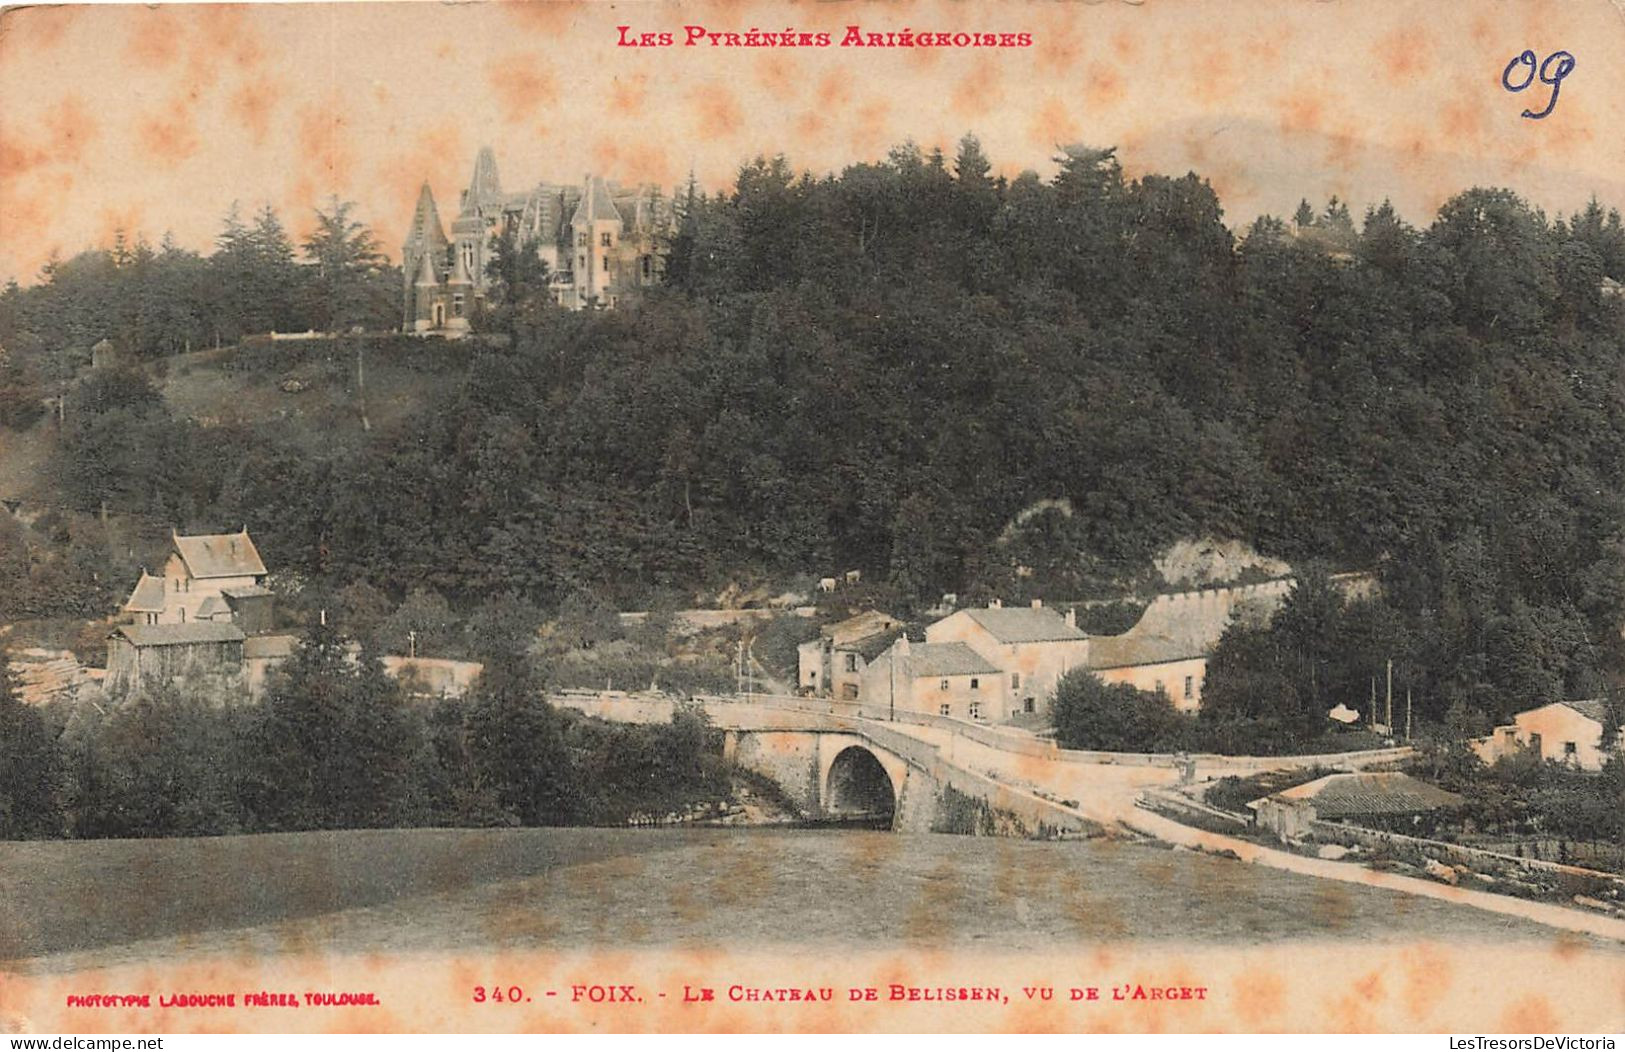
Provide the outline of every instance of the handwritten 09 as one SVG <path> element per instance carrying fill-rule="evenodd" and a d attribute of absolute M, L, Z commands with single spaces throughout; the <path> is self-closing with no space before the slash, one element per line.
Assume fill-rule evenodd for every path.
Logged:
<path fill-rule="evenodd" d="M 1526 109 L 1520 114 L 1524 118 L 1539 120 L 1551 114 L 1557 104 L 1562 82 L 1574 70 L 1576 63 L 1573 55 L 1561 50 L 1553 52 L 1537 65 L 1537 56 L 1533 50 L 1526 49 L 1508 63 L 1503 72 L 1502 84 L 1507 91 L 1517 93 L 1528 89 L 1537 77 L 1543 83 L 1551 86 L 1551 94 L 1545 108 L 1538 112 Z"/>

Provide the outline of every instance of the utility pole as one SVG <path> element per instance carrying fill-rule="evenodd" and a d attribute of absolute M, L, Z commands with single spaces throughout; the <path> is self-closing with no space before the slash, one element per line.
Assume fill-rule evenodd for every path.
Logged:
<path fill-rule="evenodd" d="M 1392 682 L 1393 663 L 1391 657 L 1387 661 L 1386 684 L 1386 716 L 1387 732 L 1391 737 L 1393 733 L 1393 720 L 1392 703 L 1393 699 Z"/>
<path fill-rule="evenodd" d="M 415 650 L 416 630 L 408 630 L 409 642 L 409 654 L 411 658 L 415 659 Z"/>
<path fill-rule="evenodd" d="M 1405 738 L 1408 743 L 1412 738 L 1412 701 L 1411 688 L 1407 685 L 1406 694 L 1406 733 Z"/>

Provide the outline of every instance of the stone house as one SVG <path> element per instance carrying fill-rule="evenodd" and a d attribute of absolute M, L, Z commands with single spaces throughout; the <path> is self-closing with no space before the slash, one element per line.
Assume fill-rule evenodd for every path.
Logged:
<path fill-rule="evenodd" d="M 181 679 L 213 678 L 232 690 L 243 690 L 253 697 L 261 691 L 268 671 L 292 652 L 294 637 L 275 634 L 274 595 L 263 585 L 268 572 L 246 528 L 237 533 L 183 536 L 172 532 L 171 549 L 160 577 L 143 572 L 116 619 L 122 623 L 109 634 L 105 688 L 113 697 Z"/>
<path fill-rule="evenodd" d="M 895 709 L 997 724 L 1011 715 L 1005 672 L 964 642 L 917 643 L 900 636 L 864 670 L 861 697 L 866 710 Z"/>
<path fill-rule="evenodd" d="M 1486 762 L 1527 751 L 1542 760 L 1552 761 L 1589 771 L 1601 770 L 1611 753 L 1602 748 L 1603 731 L 1608 715 L 1606 702 L 1600 698 L 1581 701 L 1559 701 L 1517 713 L 1512 724 L 1497 727 L 1492 734 L 1475 745 L 1475 750 Z M 1612 753 L 1617 755 L 1625 751 L 1625 735 L 1616 735 Z"/>
<path fill-rule="evenodd" d="M 1059 679 L 1070 670 L 1087 665 L 1090 638 L 1077 628 L 1074 611 L 1069 610 L 1063 615 L 1035 600 L 1029 607 L 1003 607 L 996 599 L 989 607 L 959 610 L 925 628 L 927 644 L 963 643 L 999 674 L 1001 694 L 1009 699 L 1001 720 L 1014 713 L 1035 713 L 1045 709 Z"/>
<path fill-rule="evenodd" d="M 161 576 L 153 576 L 144 571 L 120 612 L 124 621 L 143 625 L 180 624 L 197 621 L 246 622 L 245 631 L 262 631 L 270 628 L 272 595 L 264 586 L 267 571 L 245 526 L 239 533 L 185 536 L 172 533 L 171 549 Z"/>
<path fill-rule="evenodd" d="M 867 611 L 821 628 L 819 638 L 798 645 L 798 689 L 815 695 L 847 700 L 859 700 L 865 669 L 899 636 L 903 623 L 891 615 L 878 611 Z"/>

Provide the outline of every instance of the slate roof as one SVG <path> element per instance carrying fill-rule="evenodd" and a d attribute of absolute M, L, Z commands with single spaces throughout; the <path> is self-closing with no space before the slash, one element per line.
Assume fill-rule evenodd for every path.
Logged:
<path fill-rule="evenodd" d="M 411 226 L 405 244 L 408 255 L 416 252 L 427 258 L 442 254 L 448 242 L 429 184 L 426 180 L 421 187 Z"/>
<path fill-rule="evenodd" d="M 139 647 L 231 642 L 242 642 L 246 637 L 240 628 L 232 623 L 203 621 L 179 624 L 145 625 L 123 625 L 114 630 L 113 635 L 121 635 Z"/>
<path fill-rule="evenodd" d="M 174 535 L 173 540 L 175 550 L 179 553 L 192 577 L 201 579 L 234 576 L 261 576 L 268 573 L 246 529 L 238 533 L 211 535 L 184 536 Z"/>
<path fill-rule="evenodd" d="M 1608 713 L 1606 702 L 1602 699 L 1591 699 L 1579 701 L 1565 701 L 1560 703 L 1590 719 L 1605 725 Z"/>
<path fill-rule="evenodd" d="M 270 589 L 260 585 L 250 585 L 224 588 L 221 593 L 229 598 L 240 599 L 270 596 L 274 594 Z"/>
<path fill-rule="evenodd" d="M 122 609 L 127 612 L 163 612 L 165 599 L 164 580 L 153 576 L 143 571 L 139 580 Z"/>
<path fill-rule="evenodd" d="M 573 227 L 582 228 L 596 221 L 612 221 L 618 224 L 622 222 L 622 217 L 613 202 L 609 189 L 601 176 L 592 176 L 587 179 L 586 189 L 570 222 Z"/>
<path fill-rule="evenodd" d="M 846 643 L 837 645 L 835 649 L 841 651 L 855 651 L 867 662 L 872 662 L 906 632 L 901 625 Z"/>
<path fill-rule="evenodd" d="M 909 648 L 909 668 L 913 677 L 932 677 L 987 674 L 996 675 L 1000 670 L 991 664 L 962 642 L 945 643 L 910 643 Z"/>
<path fill-rule="evenodd" d="M 201 619 L 210 618 L 218 614 L 230 614 L 230 607 L 222 596 L 212 595 L 205 598 L 198 608 L 197 617 Z"/>
<path fill-rule="evenodd" d="M 1012 607 L 1008 608 L 972 608 L 964 612 L 1002 643 L 1019 643 L 1086 639 L 1086 634 L 1068 623 L 1061 614 L 1049 608 Z"/>
<path fill-rule="evenodd" d="M 1414 814 L 1458 806 L 1463 803 L 1463 798 L 1400 772 L 1331 774 L 1264 798 L 1282 801 L 1304 802 L 1312 804 L 1319 819 L 1373 815 L 1393 815 Z M 1250 808 L 1262 803 L 1262 799 L 1249 803 Z"/>
<path fill-rule="evenodd" d="M 490 146 L 482 146 L 478 152 L 464 210 L 495 203 L 500 204 L 503 200 L 494 152 Z"/>

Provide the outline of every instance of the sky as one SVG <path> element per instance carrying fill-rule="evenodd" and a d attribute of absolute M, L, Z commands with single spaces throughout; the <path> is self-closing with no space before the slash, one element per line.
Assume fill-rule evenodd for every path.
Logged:
<path fill-rule="evenodd" d="M 1123 2 L 667 2 L 353 3 L 32 7 L 0 13 L 0 277 L 32 282 L 46 259 L 109 243 L 117 228 L 207 252 L 233 200 L 248 212 L 270 202 L 297 235 L 310 228 L 313 207 L 334 194 L 352 201 L 397 258 L 419 185 L 428 179 L 448 224 L 481 144 L 494 147 L 505 190 L 602 174 L 615 181 L 726 187 L 750 157 L 780 153 L 818 175 L 877 158 L 906 138 L 952 154 L 960 135 L 975 132 L 1000 172 L 1053 174 L 1058 143 L 1115 145 L 1128 173 L 1196 171 L 1212 181 L 1233 227 L 1337 194 L 1357 210 L 1388 197 L 1414 222 L 1425 223 L 1447 197 L 1472 184 L 1510 186 L 1552 213 L 1573 211 L 1593 195 L 1625 209 L 1625 1 L 1411 3 L 1151 0 Z M 848 25 L 872 31 L 1031 33 L 1028 48 L 840 48 Z M 716 30 L 831 31 L 830 48 L 683 47 L 687 24 Z M 1547 118 L 1519 116 L 1546 107 L 1552 89 L 1538 81 L 1517 95 L 1502 86 L 1505 67 L 1527 48 L 1540 59 L 1564 49 L 1576 60 Z M 620 27 L 674 35 L 673 47 L 619 47 Z"/>

